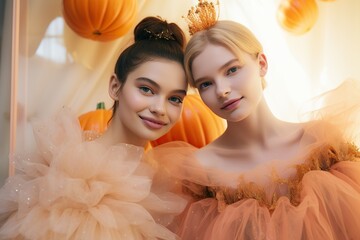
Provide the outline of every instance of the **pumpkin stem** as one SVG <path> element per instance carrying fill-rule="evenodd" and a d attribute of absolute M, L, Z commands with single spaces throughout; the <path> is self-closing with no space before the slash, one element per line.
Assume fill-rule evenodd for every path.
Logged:
<path fill-rule="evenodd" d="M 103 102 L 98 102 L 100 103 L 97 103 L 96 107 L 97 111 L 99 109 L 105 109 L 105 103 Z"/>

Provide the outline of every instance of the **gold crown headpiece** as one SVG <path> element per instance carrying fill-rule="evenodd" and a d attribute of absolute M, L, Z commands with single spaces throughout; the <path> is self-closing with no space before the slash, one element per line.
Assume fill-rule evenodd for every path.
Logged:
<path fill-rule="evenodd" d="M 216 23 L 218 19 L 218 15 L 217 13 L 213 2 L 203 1 L 204 0 L 199 0 L 197 5 L 192 7 L 191 8 L 188 12 L 187 17 L 185 17 L 185 18 L 188 23 L 189 30 L 190 36 L 199 31 L 207 29 L 211 27 Z M 219 1 L 217 0 L 216 5 L 220 6 L 219 5 Z"/>

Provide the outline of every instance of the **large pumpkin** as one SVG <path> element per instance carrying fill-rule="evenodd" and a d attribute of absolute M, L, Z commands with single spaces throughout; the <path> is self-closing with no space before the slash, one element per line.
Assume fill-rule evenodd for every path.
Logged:
<path fill-rule="evenodd" d="M 309 31 L 313 26 L 316 22 L 318 17 L 318 8 L 317 4 L 315 0 L 281 0 L 277 13 L 277 18 L 281 26 L 286 30 L 291 33 L 298 35 L 303 34 Z"/>
<path fill-rule="evenodd" d="M 151 146 L 156 146 L 173 141 L 184 141 L 196 147 L 202 147 L 206 145 L 222 134 L 225 129 L 225 124 L 223 120 L 208 109 L 199 96 L 195 94 L 190 94 L 185 97 L 183 104 L 183 109 L 182 114 L 179 120 L 169 132 L 158 139 L 150 142 Z M 105 109 L 104 103 L 99 103 L 97 109 L 97 110 L 86 113 L 80 116 L 79 120 L 83 130 L 92 130 L 97 132 L 100 134 L 104 132 L 111 117 L 113 111 Z M 150 148 L 150 145 L 145 148 Z"/>
<path fill-rule="evenodd" d="M 137 17 L 137 0 L 63 0 L 63 16 L 65 21 L 71 29 L 82 37 L 98 41 L 109 41 L 120 37 L 127 33 L 134 25 Z"/>
<path fill-rule="evenodd" d="M 96 110 L 88 112 L 79 116 L 78 118 L 81 126 L 82 130 L 86 131 L 87 130 L 93 131 L 98 133 L 101 134 L 107 129 L 108 123 L 112 115 L 112 110 L 107 110 L 106 111 L 104 102 L 101 102 L 97 104 Z"/>
<path fill-rule="evenodd" d="M 160 145 L 167 142 L 176 141 L 183 141 L 187 142 L 196 147 L 202 147 L 206 145 L 212 141 L 223 133 L 225 129 L 225 124 L 223 120 L 212 112 L 202 101 L 199 95 L 194 94 L 190 94 L 185 97 L 183 104 L 183 111 L 180 119 L 168 133 L 156 140 L 151 142 L 152 146 Z"/>

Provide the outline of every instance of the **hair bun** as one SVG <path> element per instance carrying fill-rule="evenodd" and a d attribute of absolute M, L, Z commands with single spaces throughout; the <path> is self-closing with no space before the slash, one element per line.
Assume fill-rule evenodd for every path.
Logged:
<path fill-rule="evenodd" d="M 174 23 L 169 23 L 165 20 L 164 20 L 159 17 L 147 17 L 140 21 L 137 25 L 134 30 L 135 41 L 148 40 L 158 40 L 175 41 L 183 48 L 185 44 L 185 37 L 183 31 L 179 27 L 179 26 Z"/>

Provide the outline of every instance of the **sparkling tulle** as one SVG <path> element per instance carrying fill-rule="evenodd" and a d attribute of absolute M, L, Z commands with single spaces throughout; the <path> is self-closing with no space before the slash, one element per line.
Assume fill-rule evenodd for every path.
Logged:
<path fill-rule="evenodd" d="M 176 235 L 167 229 L 165 225 L 170 223 L 173 216 L 181 212 L 186 202 L 168 191 L 152 191 L 154 170 L 143 158 L 144 152 L 142 148 L 126 144 L 120 144 L 107 148 L 95 141 L 85 141 L 84 138 L 91 139 L 91 134 L 82 132 L 77 120 L 68 109 L 64 109 L 51 119 L 34 123 L 34 132 L 37 148 L 35 153 L 18 155 L 14 156 L 16 162 L 17 174 L 9 178 L 0 191 L 0 239 L 77 239 L 89 240 L 94 239 L 179 239 Z"/>

